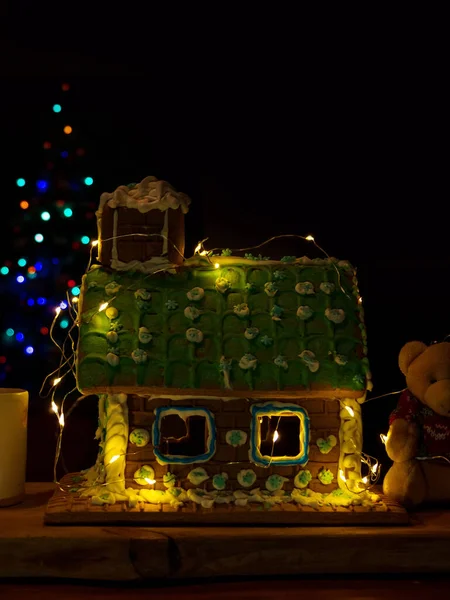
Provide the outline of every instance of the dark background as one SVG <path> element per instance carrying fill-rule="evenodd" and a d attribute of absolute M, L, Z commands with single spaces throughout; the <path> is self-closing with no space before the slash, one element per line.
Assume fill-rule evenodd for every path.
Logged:
<path fill-rule="evenodd" d="M 384 42 L 364 49 L 343 39 L 326 47 L 318 43 L 306 49 L 300 31 L 293 36 L 274 26 L 280 37 L 258 36 L 258 25 L 251 29 L 257 40 L 246 34 L 242 19 L 236 19 L 221 38 L 217 25 L 199 37 L 195 29 L 185 28 L 183 37 L 169 25 L 157 28 L 155 19 L 139 23 L 126 21 L 114 30 L 106 27 L 87 44 L 84 27 L 71 36 L 62 26 L 44 34 L 34 23 L 29 3 L 18 28 L 7 28 L 1 41 L 4 91 L 2 97 L 3 190 L 2 209 L 6 214 L 16 178 L 25 170 L 36 168 L 43 116 L 63 81 L 70 82 L 73 126 L 82 128 L 88 150 L 85 163 L 96 181 L 87 193 L 97 203 L 100 193 L 151 174 L 167 180 L 192 198 L 192 207 L 187 219 L 187 255 L 191 254 L 198 240 L 209 236 L 208 247 L 242 248 L 283 233 L 312 234 L 330 255 L 349 260 L 358 268 L 360 289 L 364 302 L 374 389 L 369 398 L 403 388 L 404 382 L 396 364 L 401 346 L 408 340 L 439 341 L 450 333 L 449 310 L 450 301 L 448 235 L 448 139 L 441 108 L 443 79 L 418 42 L 388 49 Z M 39 399 L 36 390 L 45 373 L 40 368 L 19 374 L 13 384 L 21 387 L 25 376 L 31 390 L 29 480 L 51 479 L 55 428 L 55 417 L 48 414 L 48 402 Z M 91 398 L 75 412 L 65 434 L 64 457 L 69 470 L 87 466 L 94 460 L 95 398 Z M 387 431 L 388 415 L 398 401 L 395 395 L 364 405 L 365 451 L 388 463 L 378 435 Z M 288 254 L 319 256 L 301 241 L 290 244 Z M 0 247 L 2 254 L 11 242 L 11 231 L 0 223 Z M 95 223 L 90 221 L 88 234 L 95 235 Z M 9 24 L 17 15 L 10 9 Z M 81 262 L 75 280 L 82 274 Z"/>

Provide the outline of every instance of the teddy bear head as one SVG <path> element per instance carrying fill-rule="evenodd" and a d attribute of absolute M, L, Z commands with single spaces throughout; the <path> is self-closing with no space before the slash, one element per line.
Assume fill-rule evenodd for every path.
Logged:
<path fill-rule="evenodd" d="M 414 396 L 437 413 L 450 418 L 450 342 L 438 343 L 428 346 L 422 342 L 414 341 L 407 343 L 401 350 L 399 356 L 399 366 L 406 379 L 407 386 Z"/>

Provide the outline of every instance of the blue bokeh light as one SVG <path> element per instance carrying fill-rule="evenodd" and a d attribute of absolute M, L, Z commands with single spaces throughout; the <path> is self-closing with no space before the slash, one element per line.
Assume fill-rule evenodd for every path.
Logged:
<path fill-rule="evenodd" d="M 28 355 L 32 355 L 34 352 L 34 348 L 31 346 L 27 346 L 25 349 L 25 353 Z"/>
<path fill-rule="evenodd" d="M 42 191 L 45 191 L 48 187 L 48 182 L 44 180 L 38 180 L 37 183 L 37 188 Z"/>
<path fill-rule="evenodd" d="M 23 341 L 25 337 L 23 333 L 19 332 L 15 335 L 17 341 L 21 342 Z"/>
<path fill-rule="evenodd" d="M 18 275 L 16 278 L 16 281 L 21 284 L 24 283 L 25 279 L 26 278 L 22 275 Z"/>
<path fill-rule="evenodd" d="M 43 306 L 41 305 L 45 305 L 47 301 L 46 298 L 42 297 L 39 297 L 37 300 L 37 304 Z"/>
<path fill-rule="evenodd" d="M 34 306 L 35 302 L 33 298 L 29 298 L 27 301 L 27 305 L 30 306 Z"/>

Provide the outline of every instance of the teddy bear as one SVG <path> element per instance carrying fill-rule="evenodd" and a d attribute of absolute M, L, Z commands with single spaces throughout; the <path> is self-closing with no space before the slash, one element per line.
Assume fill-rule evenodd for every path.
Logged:
<path fill-rule="evenodd" d="M 386 447 L 387 454 L 395 462 L 384 479 L 383 490 L 388 497 L 408 507 L 416 507 L 422 504 L 450 502 L 450 342 L 435 343 L 429 346 L 420 341 L 410 341 L 402 348 L 399 355 L 399 366 L 406 379 L 407 388 L 402 393 L 397 406 L 390 416 Z"/>

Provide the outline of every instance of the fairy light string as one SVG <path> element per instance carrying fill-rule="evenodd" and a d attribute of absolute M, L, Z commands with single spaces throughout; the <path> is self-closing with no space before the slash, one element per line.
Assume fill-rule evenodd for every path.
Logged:
<path fill-rule="evenodd" d="M 61 454 L 62 436 L 68 419 L 76 407 L 86 396 L 79 396 L 65 414 L 65 402 L 70 395 L 77 391 L 76 386 L 63 397 L 59 409 L 55 401 L 58 386 L 67 375 L 72 374 L 76 380 L 75 369 L 76 343 L 71 331 L 80 325 L 79 300 L 76 296 L 71 298 L 67 291 L 67 305 L 68 315 L 73 322 L 61 346 L 54 337 L 54 327 L 63 309 L 57 306 L 50 330 L 50 337 L 61 354 L 60 366 L 46 377 L 41 388 L 40 395 L 52 375 L 57 375 L 53 381 L 51 389 L 44 398 L 51 392 L 51 407 L 57 418 L 59 428 L 56 447 L 54 466 L 54 482 L 62 489 L 69 488 L 57 480 L 57 467 Z M 316 241 L 312 235 L 303 236 L 295 234 L 284 234 L 271 237 L 258 245 L 231 250 L 235 252 L 242 252 L 258 249 L 277 239 L 294 238 L 312 243 L 330 262 L 337 274 L 338 283 L 342 292 L 349 298 L 347 291 L 342 287 L 341 273 L 335 262 L 329 255 Z M 338 477 L 343 480 L 349 492 L 356 494 L 368 490 L 377 482 L 380 475 L 380 465 L 377 459 L 361 452 L 361 463 L 368 467 L 368 474 L 361 478 L 361 484 L 370 484 L 359 492 L 349 488 L 347 484 L 347 479 L 341 468 L 338 472 Z M 184 253 L 168 238 L 162 234 L 147 234 L 133 233 L 96 240 L 91 243 L 89 258 L 85 274 L 91 269 L 94 258 L 94 250 L 102 243 L 129 237 L 159 237 L 171 244 L 181 257 L 185 259 Z M 220 263 L 213 263 L 210 258 L 219 248 L 208 250 L 203 245 L 209 238 L 205 238 L 198 243 L 193 254 L 206 259 L 212 269 L 220 268 Z M 272 446 L 270 459 L 264 468 L 272 467 L 275 444 L 280 438 L 279 428 L 281 417 L 280 415 L 272 436 Z M 159 273 L 177 269 L 179 265 L 168 263 L 146 275 L 145 279 Z M 93 314 L 89 319 L 103 311 L 116 299 L 117 295 L 100 304 L 98 308 L 93 310 Z M 90 487 L 83 487 L 84 492 L 102 486 L 106 486 L 114 482 L 102 482 L 97 479 Z M 107 464 L 111 464 L 122 457 L 139 454 L 142 450 L 136 452 L 114 455 Z M 367 400 L 371 401 L 402 392 L 402 390 L 381 395 Z M 132 284 L 119 293 L 135 290 L 136 284 Z M 247 461 L 232 461 L 224 464 L 247 464 Z M 352 408 L 344 405 L 352 418 Z M 118 481 L 131 481 L 134 479 L 122 478 Z M 70 342 L 70 354 L 66 346 Z"/>

